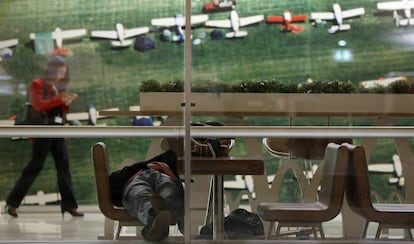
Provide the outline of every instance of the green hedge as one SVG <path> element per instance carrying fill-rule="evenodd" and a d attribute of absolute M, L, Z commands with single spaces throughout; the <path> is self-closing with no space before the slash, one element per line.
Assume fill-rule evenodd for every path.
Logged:
<path fill-rule="evenodd" d="M 397 80 L 389 85 L 384 87 L 379 85 L 370 89 L 357 87 L 352 81 L 323 81 L 297 82 L 273 80 L 248 80 L 230 84 L 222 82 L 209 81 L 194 83 L 192 85 L 192 92 L 236 92 L 241 93 L 245 92 L 254 93 L 398 93 L 414 93 L 414 79 Z M 181 80 L 173 80 L 164 82 L 160 82 L 153 79 L 142 81 L 139 87 L 139 92 L 182 92 L 184 89 L 184 82 Z"/>

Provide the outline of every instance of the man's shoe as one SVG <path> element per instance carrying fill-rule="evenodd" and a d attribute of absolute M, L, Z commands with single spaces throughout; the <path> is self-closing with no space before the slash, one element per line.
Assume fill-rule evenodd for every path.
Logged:
<path fill-rule="evenodd" d="M 169 233 L 169 227 L 170 223 L 171 215 L 169 211 L 163 210 L 157 214 L 154 220 L 151 225 L 145 226 L 143 230 L 142 231 L 142 235 L 145 240 L 150 241 L 161 241 L 168 237 Z"/>

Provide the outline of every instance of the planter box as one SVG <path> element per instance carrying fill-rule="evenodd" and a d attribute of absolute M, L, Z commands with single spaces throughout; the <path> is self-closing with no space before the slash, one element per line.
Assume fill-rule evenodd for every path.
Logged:
<path fill-rule="evenodd" d="M 414 94 L 309 94 L 287 93 L 192 93 L 192 101 L 195 105 L 192 111 L 193 115 L 220 115 L 251 116 L 269 116 L 273 115 L 286 116 L 364 116 L 405 117 L 414 115 Z M 165 114 L 182 113 L 183 109 L 182 104 L 184 100 L 184 94 L 179 92 L 145 92 L 140 94 L 140 107 L 142 112 L 161 112 Z"/>

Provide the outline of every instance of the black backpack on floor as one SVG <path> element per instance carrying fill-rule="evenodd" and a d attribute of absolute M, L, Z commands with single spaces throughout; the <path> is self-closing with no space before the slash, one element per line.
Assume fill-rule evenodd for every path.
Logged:
<path fill-rule="evenodd" d="M 264 236 L 264 229 L 263 224 L 260 218 L 256 213 L 252 213 L 244 209 L 239 208 L 232 211 L 229 215 L 224 218 L 224 233 L 225 239 L 255 239 L 259 236 Z M 209 224 L 202 227 L 198 239 L 212 239 L 212 224 Z"/>

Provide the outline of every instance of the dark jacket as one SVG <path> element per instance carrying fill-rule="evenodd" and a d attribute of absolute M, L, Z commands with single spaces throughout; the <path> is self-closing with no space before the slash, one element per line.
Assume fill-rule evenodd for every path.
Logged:
<path fill-rule="evenodd" d="M 163 162 L 167 164 L 179 181 L 178 182 L 181 190 L 180 195 L 181 193 L 183 197 L 184 192 L 178 172 L 177 167 L 177 157 L 176 153 L 172 150 L 168 150 L 163 153 L 152 158 L 146 161 L 141 161 L 125 167 L 119 170 L 112 172 L 109 179 L 110 183 L 111 197 L 113 203 L 118 206 L 122 206 L 122 199 L 123 191 L 126 186 L 129 182 L 132 176 L 134 176 L 138 171 L 147 169 L 147 164 L 151 162 Z"/>

